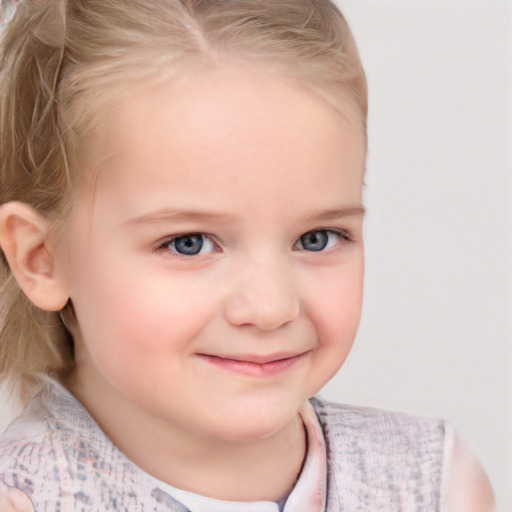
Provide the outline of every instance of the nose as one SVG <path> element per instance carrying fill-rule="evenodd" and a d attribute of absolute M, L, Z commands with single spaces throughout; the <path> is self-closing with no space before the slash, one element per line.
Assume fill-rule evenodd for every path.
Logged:
<path fill-rule="evenodd" d="M 231 285 L 231 291 L 225 305 L 225 316 L 228 322 L 235 326 L 254 326 L 264 331 L 274 330 L 292 322 L 300 315 L 300 303 L 296 280 L 289 264 L 268 258 L 266 261 L 246 261 L 242 268 L 234 269 L 230 277 Z"/>

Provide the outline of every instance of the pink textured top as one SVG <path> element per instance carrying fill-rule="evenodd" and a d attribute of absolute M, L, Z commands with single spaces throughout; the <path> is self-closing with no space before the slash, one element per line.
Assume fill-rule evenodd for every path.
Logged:
<path fill-rule="evenodd" d="M 434 512 L 471 511 L 486 512 L 492 510 L 492 492 L 484 473 L 464 441 L 451 424 L 439 419 L 422 418 L 400 413 L 336 404 L 314 398 L 300 411 L 308 436 L 308 453 L 304 468 L 295 488 L 282 506 L 285 512 L 339 512 L 345 510 L 352 512 Z M 234 504 L 212 500 L 174 489 L 141 470 L 115 447 L 79 402 L 66 389 L 49 379 L 42 390 L 0 437 L 0 480 L 28 494 L 37 512 L 214 512 L 216 507 L 224 512 L 276 512 L 280 505 L 269 502 Z M 471 488 L 482 489 L 482 501 L 476 502 Z M 460 508 L 459 503 L 470 503 L 470 508 Z"/>

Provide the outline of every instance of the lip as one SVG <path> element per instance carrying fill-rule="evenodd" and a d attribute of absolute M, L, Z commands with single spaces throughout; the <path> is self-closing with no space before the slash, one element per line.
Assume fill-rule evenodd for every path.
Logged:
<path fill-rule="evenodd" d="M 219 368 L 234 373 L 254 377 L 269 377 L 278 375 L 285 372 L 293 367 L 305 358 L 309 353 L 309 351 L 297 354 L 290 354 L 286 353 L 262 356 L 260 355 L 234 355 L 224 356 L 204 354 L 197 354 L 206 362 Z"/>

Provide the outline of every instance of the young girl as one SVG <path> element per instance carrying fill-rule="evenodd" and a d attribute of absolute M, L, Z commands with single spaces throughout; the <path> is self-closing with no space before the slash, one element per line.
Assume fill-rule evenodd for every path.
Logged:
<path fill-rule="evenodd" d="M 16 17 L 3 34 L 1 84 L 1 160 L 0 241 L 3 256 L 0 370 L 5 383 L 28 404 L 0 439 L 0 510 L 73 511 L 309 512 L 370 511 L 487 511 L 493 508 L 492 490 L 482 469 L 450 423 L 376 410 L 348 407 L 312 398 L 343 364 L 351 348 L 360 318 L 363 279 L 362 192 L 366 152 L 367 85 L 353 40 L 343 16 L 329 0 L 23 0 Z"/>

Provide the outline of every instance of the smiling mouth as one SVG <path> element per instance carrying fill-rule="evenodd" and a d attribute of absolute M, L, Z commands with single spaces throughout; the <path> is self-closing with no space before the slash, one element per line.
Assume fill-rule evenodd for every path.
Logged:
<path fill-rule="evenodd" d="M 197 354 L 208 363 L 224 370 L 243 375 L 254 377 L 268 377 L 277 375 L 283 373 L 294 366 L 305 358 L 310 352 L 299 353 L 301 354 L 292 355 L 269 357 L 259 357 L 255 356 L 245 357 L 227 357 L 203 354 Z"/>

